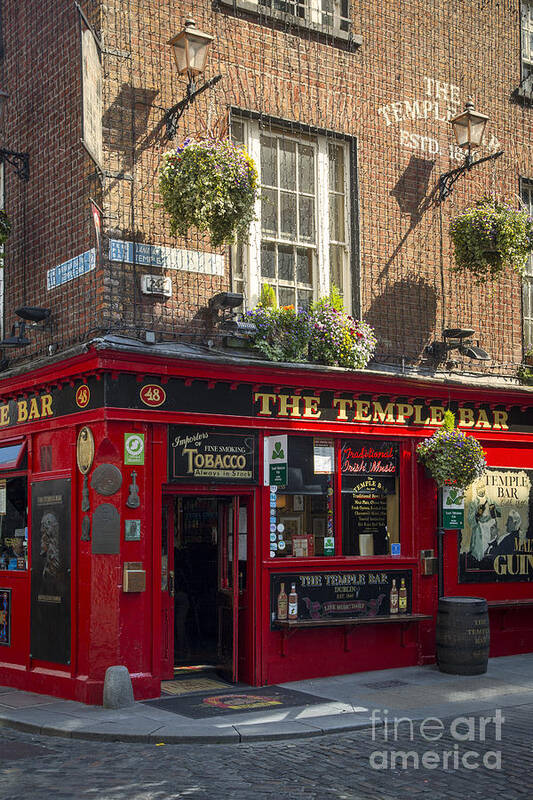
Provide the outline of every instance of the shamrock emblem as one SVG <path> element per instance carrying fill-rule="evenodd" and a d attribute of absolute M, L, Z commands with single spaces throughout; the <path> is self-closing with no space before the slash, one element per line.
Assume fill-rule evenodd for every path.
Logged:
<path fill-rule="evenodd" d="M 285 459 L 285 455 L 280 442 L 276 442 L 272 453 L 272 460 L 276 459 L 283 460 Z"/>

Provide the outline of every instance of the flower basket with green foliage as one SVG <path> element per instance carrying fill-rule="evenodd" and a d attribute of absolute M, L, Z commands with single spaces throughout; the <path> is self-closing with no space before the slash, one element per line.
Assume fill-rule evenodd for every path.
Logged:
<path fill-rule="evenodd" d="M 3 250 L 3 246 L 6 242 L 9 236 L 11 228 L 11 223 L 7 214 L 4 210 L 0 210 L 0 246 L 2 246 L 2 250 L 0 252 L 0 267 L 3 266 L 4 255 Z"/>
<path fill-rule="evenodd" d="M 455 417 L 451 411 L 445 410 L 443 425 L 430 437 L 423 440 L 417 447 L 417 456 L 419 461 L 424 464 L 439 487 L 446 485 L 453 485 L 465 490 L 471 483 L 484 474 L 487 465 L 485 453 L 477 439 L 472 436 L 467 436 L 455 427 Z"/>
<path fill-rule="evenodd" d="M 504 269 L 511 268 L 520 273 L 524 270 L 527 258 L 533 248 L 533 220 L 528 213 L 505 202 L 486 197 L 473 207 L 468 208 L 451 221 L 450 232 L 454 246 L 455 270 L 467 270 L 471 272 L 478 283 L 498 278 Z"/>
<path fill-rule="evenodd" d="M 263 307 L 259 305 L 247 314 L 248 318 L 256 326 L 256 332 L 252 338 L 253 343 L 256 348 L 267 360 L 285 362 L 305 362 L 309 360 L 308 356 L 310 329 L 309 315 L 305 312 L 297 312 L 293 305 L 280 308 L 273 306 Z"/>
<path fill-rule="evenodd" d="M 329 297 L 315 302 L 309 311 L 295 310 L 293 306 L 277 308 L 275 304 L 275 296 L 268 286 L 263 286 L 260 303 L 247 315 L 256 327 L 253 344 L 267 359 L 274 361 L 309 361 L 313 363 L 357 369 L 364 368 L 373 354 L 376 344 L 376 339 L 372 328 L 365 323 L 354 319 L 342 310 L 342 298 L 334 288 Z"/>
<path fill-rule="evenodd" d="M 518 368 L 517 372 L 517 376 L 520 382 L 525 385 L 533 386 L 533 368 L 526 364 L 521 364 Z"/>
<path fill-rule="evenodd" d="M 183 145 L 164 155 L 160 171 L 159 187 L 163 200 L 163 206 L 169 215 L 171 233 L 185 236 L 192 226 L 202 232 L 208 232 L 213 246 L 232 243 L 237 239 L 246 240 L 250 224 L 254 218 L 254 206 L 257 194 L 257 172 L 253 161 L 242 147 L 236 145 L 228 139 L 195 141 L 187 138 Z"/>

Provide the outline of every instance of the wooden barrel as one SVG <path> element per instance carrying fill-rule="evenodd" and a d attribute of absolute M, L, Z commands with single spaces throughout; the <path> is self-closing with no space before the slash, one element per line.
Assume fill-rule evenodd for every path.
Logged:
<path fill-rule="evenodd" d="M 463 675 L 474 675 L 486 673 L 487 668 L 490 640 L 490 633 L 487 601 L 483 598 L 469 597 L 439 597 L 436 633 L 436 651 L 439 670 L 445 673 Z"/>

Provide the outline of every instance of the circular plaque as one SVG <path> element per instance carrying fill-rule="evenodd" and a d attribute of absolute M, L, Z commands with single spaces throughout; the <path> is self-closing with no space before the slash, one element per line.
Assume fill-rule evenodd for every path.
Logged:
<path fill-rule="evenodd" d="M 90 469 L 93 463 L 95 447 L 94 444 L 94 438 L 91 429 L 87 427 L 83 427 L 78 434 L 77 443 L 77 462 L 80 472 L 85 475 Z"/>
<path fill-rule="evenodd" d="M 99 495 L 108 496 L 115 494 L 120 488 L 122 483 L 122 474 L 118 468 L 111 464 L 100 464 L 94 471 L 91 478 L 91 486 Z"/>

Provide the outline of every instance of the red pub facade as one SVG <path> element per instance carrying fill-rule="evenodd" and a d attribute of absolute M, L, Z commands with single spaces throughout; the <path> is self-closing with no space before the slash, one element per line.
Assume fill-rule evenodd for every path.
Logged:
<path fill-rule="evenodd" d="M 0 273 L 0 684 L 100 704 L 106 668 L 127 665 L 137 699 L 153 697 L 178 666 L 216 665 L 229 679 L 253 685 L 434 662 L 438 595 L 487 597 L 491 616 L 491 654 L 497 656 L 533 650 L 533 388 L 524 383 L 533 342 L 533 256 L 522 274 L 509 267 L 492 283 L 456 269 L 449 223 L 488 194 L 533 211 L 531 136 L 533 113 L 533 0 L 488 0 L 481 5 L 407 0 L 399 3 L 300 0 L 3 0 L 0 24 L 0 205 L 11 221 Z M 192 226 L 183 237 L 171 233 L 158 182 L 165 153 L 209 137 L 245 147 L 257 170 L 258 191 L 248 241 L 218 246 Z M 371 325 L 378 345 L 365 370 L 263 360 L 250 344 L 247 312 L 256 306 L 266 285 L 280 307 L 307 308 L 336 294 L 346 313 Z M 416 458 L 416 445 L 439 427 L 449 407 L 461 429 L 479 438 L 490 468 L 465 494 L 463 513 L 456 494 L 442 494 Z M 192 16 L 209 49 L 203 76 L 179 72 L 170 45 Z M 473 156 L 455 144 L 451 124 L 471 99 L 486 124 L 485 138 Z"/>
<path fill-rule="evenodd" d="M 2 543 L 13 551 L 0 572 L 2 607 L 0 665 L 4 684 L 100 704 L 105 670 L 114 663 L 128 666 L 137 698 L 159 696 L 161 681 L 172 677 L 175 663 L 218 663 L 230 679 L 257 685 L 373 669 L 433 662 L 438 578 L 437 496 L 436 485 L 416 459 L 415 446 L 441 423 L 445 407 L 454 409 L 460 427 L 475 432 L 486 450 L 489 468 L 486 478 L 467 494 L 464 530 L 445 530 L 443 551 L 444 593 L 487 597 L 491 611 L 491 654 L 502 655 L 530 651 L 533 638 L 531 617 L 533 465 L 531 391 L 502 391 L 483 378 L 476 387 L 449 380 L 433 380 L 244 361 L 236 357 L 192 356 L 180 345 L 136 346 L 121 337 L 107 337 L 34 372 L 31 387 L 21 374 L 3 392 L 0 452 L 4 509 Z"/>

